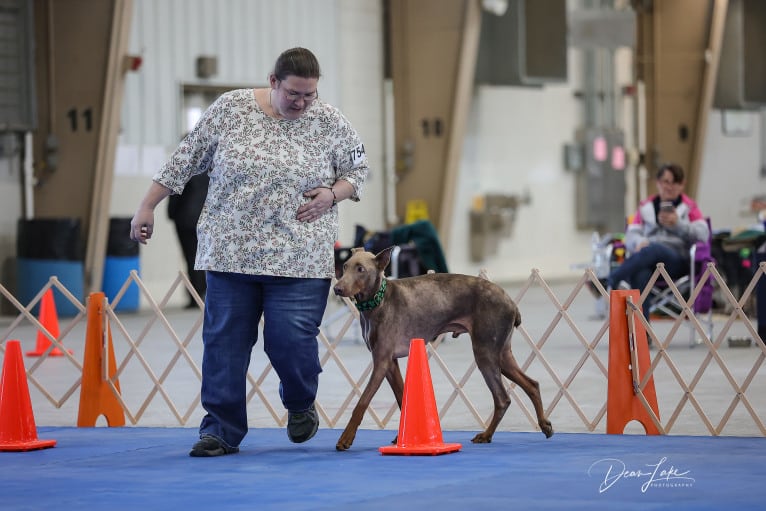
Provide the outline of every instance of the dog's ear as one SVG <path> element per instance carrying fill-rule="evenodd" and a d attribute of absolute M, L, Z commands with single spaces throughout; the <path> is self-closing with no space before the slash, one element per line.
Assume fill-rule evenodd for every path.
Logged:
<path fill-rule="evenodd" d="M 355 247 L 357 248 L 352 248 L 351 251 L 352 254 L 358 252 L 358 251 L 362 251 L 366 250 L 362 247 Z"/>
<path fill-rule="evenodd" d="M 391 253 L 394 247 L 395 246 L 391 246 L 379 252 L 375 257 L 377 266 L 380 271 L 384 271 L 390 262 Z"/>

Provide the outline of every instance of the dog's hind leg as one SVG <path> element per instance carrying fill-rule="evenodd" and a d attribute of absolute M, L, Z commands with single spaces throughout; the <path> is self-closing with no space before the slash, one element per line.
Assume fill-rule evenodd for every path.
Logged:
<path fill-rule="evenodd" d="M 532 402 L 537 416 L 539 426 L 548 439 L 553 435 L 553 430 L 551 422 L 545 418 L 543 408 L 538 382 L 528 376 L 522 371 L 509 348 L 502 353 L 502 360 L 501 365 L 503 374 L 509 379 L 523 389 Z"/>
<path fill-rule="evenodd" d="M 400 410 L 402 406 L 404 383 L 398 361 L 398 359 L 393 359 L 389 364 L 389 369 L 386 374 L 386 378 L 393 392 Z"/>
<path fill-rule="evenodd" d="M 474 348 L 474 354 L 477 365 L 493 397 L 494 409 L 493 415 L 486 430 L 476 435 L 472 440 L 473 443 L 490 443 L 493 435 L 500 421 L 504 415 L 511 402 L 503 382 L 499 362 L 496 358 L 496 354 L 487 354 L 479 353 Z"/>

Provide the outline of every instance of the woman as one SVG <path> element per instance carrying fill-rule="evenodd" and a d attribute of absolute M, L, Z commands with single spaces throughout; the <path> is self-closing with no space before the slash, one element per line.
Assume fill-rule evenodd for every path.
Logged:
<path fill-rule="evenodd" d="M 208 194 L 198 224 L 198 247 L 195 268 L 207 271 L 207 291 L 205 299 L 201 401 L 206 412 L 199 429 L 200 439 L 192 448 L 190 456 L 217 456 L 236 452 L 247 431 L 246 398 L 246 377 L 252 349 L 257 340 L 259 320 L 264 317 L 264 349 L 280 380 L 279 393 L 288 414 L 287 436 L 294 442 L 304 442 L 313 437 L 319 425 L 314 405 L 321 369 L 316 341 L 334 271 L 334 245 L 338 232 L 337 202 L 347 199 L 358 201 L 368 172 L 367 155 L 356 131 L 338 110 L 318 99 L 319 63 L 311 51 L 295 47 L 280 54 L 266 88 L 233 90 L 222 95 L 206 112 L 154 178 L 131 223 L 131 238 L 145 244 L 153 235 L 154 209 L 168 194 L 181 192 L 191 176 L 208 171 L 210 178 Z"/>
<path fill-rule="evenodd" d="M 638 210 L 626 230 L 625 245 L 630 255 L 623 263 L 611 272 L 606 281 L 606 288 L 616 289 L 621 281 L 626 281 L 632 289 L 644 290 L 655 270 L 658 263 L 662 262 L 671 278 L 675 280 L 687 272 L 690 264 L 689 251 L 691 245 L 699 241 L 706 242 L 710 235 L 707 221 L 694 200 L 683 193 L 684 183 L 684 170 L 677 164 L 665 164 L 660 167 L 656 175 L 657 193 L 641 201 Z M 642 307 L 644 315 L 648 321 L 652 298 L 648 297 L 644 301 Z"/>

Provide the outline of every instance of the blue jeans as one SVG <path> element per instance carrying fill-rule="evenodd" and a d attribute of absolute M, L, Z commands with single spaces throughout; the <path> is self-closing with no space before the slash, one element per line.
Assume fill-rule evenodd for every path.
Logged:
<path fill-rule="evenodd" d="M 291 411 L 302 411 L 310 407 L 315 400 L 321 368 L 318 353 L 317 337 L 328 298 L 330 279 L 310 279 L 249 275 L 208 271 L 206 300 L 203 329 L 203 346 L 201 401 L 206 413 L 200 424 L 200 435 L 211 435 L 233 447 L 238 446 L 247 432 L 246 394 L 246 380 L 252 349 L 257 341 L 260 318 L 264 317 L 264 349 L 280 380 L 280 396 L 285 407 Z"/>
<path fill-rule="evenodd" d="M 608 286 L 615 290 L 623 279 L 630 285 L 631 289 L 637 289 L 643 292 L 656 268 L 657 264 L 661 262 L 665 264 L 665 269 L 673 280 L 680 278 L 688 272 L 689 266 L 689 260 L 674 250 L 662 244 L 651 243 L 639 251 L 630 255 L 621 265 L 611 272 L 607 280 Z M 643 315 L 648 319 L 651 302 L 650 297 L 647 297 L 642 306 Z"/>

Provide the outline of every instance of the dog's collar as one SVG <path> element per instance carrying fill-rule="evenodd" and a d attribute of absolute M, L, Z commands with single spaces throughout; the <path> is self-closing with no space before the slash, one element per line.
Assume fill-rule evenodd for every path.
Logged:
<path fill-rule="evenodd" d="M 369 300 L 359 303 L 355 303 L 356 307 L 359 311 L 365 311 L 373 309 L 379 305 L 382 301 L 386 288 L 387 284 L 387 280 L 383 278 L 379 289 L 373 297 Z"/>

